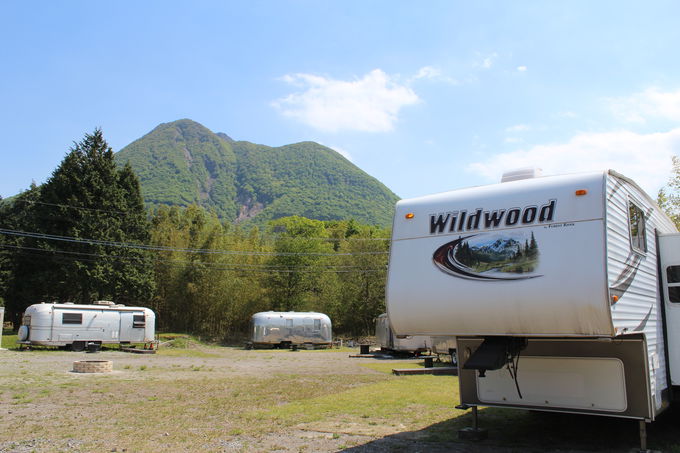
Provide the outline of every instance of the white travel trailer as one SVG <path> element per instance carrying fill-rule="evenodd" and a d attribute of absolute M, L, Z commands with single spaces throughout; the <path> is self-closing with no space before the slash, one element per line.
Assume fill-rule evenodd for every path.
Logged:
<path fill-rule="evenodd" d="M 105 344 L 153 343 L 155 333 L 155 315 L 152 310 L 142 307 L 131 307 L 115 304 L 109 301 L 97 301 L 90 305 L 67 303 L 60 304 L 52 303 L 35 304 L 28 307 L 24 313 L 21 325 L 18 332 L 18 343 L 28 345 L 55 346 L 69 346 L 75 351 L 83 351 L 88 344 L 100 345 Z"/>
<path fill-rule="evenodd" d="M 426 352 L 431 350 L 431 338 L 428 336 L 396 336 L 392 331 L 387 314 L 381 314 L 376 319 L 376 329 L 375 331 L 376 339 L 382 351 L 391 352 L 416 353 Z"/>
<path fill-rule="evenodd" d="M 399 201 L 396 206 L 387 285 L 387 309 L 393 328 L 399 334 L 456 336 L 458 350 L 461 405 L 475 408 L 480 405 L 615 416 L 640 420 L 641 430 L 677 397 L 680 383 L 680 236 L 672 222 L 634 182 L 614 171 L 530 178 Z"/>
<path fill-rule="evenodd" d="M 251 317 L 250 328 L 250 340 L 246 347 L 288 347 L 301 345 L 328 346 L 332 344 L 332 326 L 330 318 L 323 313 L 307 312 L 278 312 L 271 311 L 256 313 Z"/>

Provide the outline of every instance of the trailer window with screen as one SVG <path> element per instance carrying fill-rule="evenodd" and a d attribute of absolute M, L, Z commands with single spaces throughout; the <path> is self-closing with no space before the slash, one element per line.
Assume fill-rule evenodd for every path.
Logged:
<path fill-rule="evenodd" d="M 680 266 L 668 266 L 666 269 L 667 276 L 668 296 L 668 301 L 675 303 L 680 303 Z"/>
<path fill-rule="evenodd" d="M 647 252 L 645 224 L 645 219 L 643 211 L 638 206 L 631 202 L 629 202 L 629 221 L 631 245 L 634 250 L 643 253 Z"/>
<path fill-rule="evenodd" d="M 145 316 L 143 315 L 133 315 L 133 328 L 144 328 L 145 326 Z"/>
<path fill-rule="evenodd" d="M 82 324 L 82 314 L 80 313 L 63 313 L 62 316 L 62 324 Z"/>

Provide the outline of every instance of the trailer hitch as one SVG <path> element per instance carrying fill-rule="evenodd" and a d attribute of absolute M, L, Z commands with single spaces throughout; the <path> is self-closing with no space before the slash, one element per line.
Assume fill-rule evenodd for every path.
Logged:
<path fill-rule="evenodd" d="M 482 343 L 466 361 L 463 367 L 465 369 L 479 370 L 479 377 L 485 377 L 486 370 L 496 370 L 502 368 L 519 356 L 520 351 L 526 347 L 528 339 L 520 337 L 510 337 L 500 336 L 498 337 L 486 337 Z"/>

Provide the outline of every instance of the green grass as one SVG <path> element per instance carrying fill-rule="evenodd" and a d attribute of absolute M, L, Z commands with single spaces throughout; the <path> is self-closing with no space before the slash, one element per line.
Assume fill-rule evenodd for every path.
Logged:
<path fill-rule="evenodd" d="M 454 401 L 457 401 L 457 388 L 451 376 L 416 376 L 391 377 L 381 382 L 351 388 L 343 392 L 295 402 L 266 411 L 264 415 L 274 417 L 278 423 L 287 424 L 310 422 L 329 418 L 356 417 L 372 420 L 380 420 L 388 423 L 398 421 L 405 424 L 422 427 L 440 420 L 442 416 L 456 416 L 465 413 L 452 408 Z"/>
<path fill-rule="evenodd" d="M 0 347 L 8 349 L 15 349 L 19 346 L 17 345 L 18 335 L 14 332 L 7 329 L 3 331 L 2 339 L 2 343 Z"/>

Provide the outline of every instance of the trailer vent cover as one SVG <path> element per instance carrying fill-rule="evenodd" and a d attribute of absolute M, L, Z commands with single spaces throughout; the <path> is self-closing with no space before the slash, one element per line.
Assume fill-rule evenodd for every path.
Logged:
<path fill-rule="evenodd" d="M 520 180 L 536 178 L 542 176 L 542 169 L 538 168 L 522 168 L 520 169 L 514 170 L 503 173 L 501 180 L 501 184 L 502 183 Z"/>
<path fill-rule="evenodd" d="M 112 306 L 115 305 L 114 302 L 110 301 L 100 300 L 99 301 L 95 301 L 91 304 L 96 305 Z"/>

